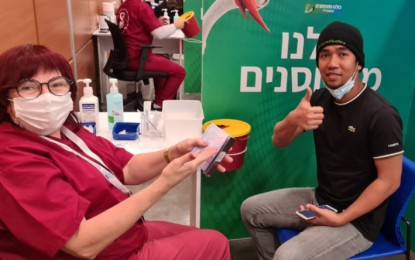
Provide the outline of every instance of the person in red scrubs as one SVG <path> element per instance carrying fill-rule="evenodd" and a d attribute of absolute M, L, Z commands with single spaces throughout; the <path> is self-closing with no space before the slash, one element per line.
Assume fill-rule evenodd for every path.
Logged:
<path fill-rule="evenodd" d="M 0 55 L 0 155 L 0 259 L 152 259 L 230 259 L 229 241 L 220 232 L 159 221 L 145 221 L 142 216 L 171 189 L 189 175 L 195 173 L 198 166 L 213 155 L 215 149 L 206 149 L 199 153 L 191 153 L 192 147 L 208 145 L 200 139 L 187 139 L 165 150 L 135 155 L 113 145 L 109 140 L 96 136 L 82 127 L 73 111 L 73 103 L 77 95 L 77 88 L 70 65 L 63 56 L 42 45 L 24 45 L 9 49 Z M 135 185 L 144 183 L 153 180 L 147 187 L 133 194 L 123 185 Z M 219 165 L 217 170 L 224 171 L 223 166 Z M 225 160 L 232 161 L 228 155 Z"/>
<path fill-rule="evenodd" d="M 155 36 L 158 39 L 163 39 L 168 37 L 174 33 L 177 29 L 182 29 L 186 22 L 183 20 L 178 19 L 172 24 L 168 24 L 168 20 L 163 17 L 157 18 L 149 4 L 141 0 L 126 0 L 120 6 L 117 11 L 117 21 L 120 28 L 123 32 L 128 51 L 129 61 L 127 68 L 133 70 L 137 70 L 141 50 L 140 45 L 151 45 Z M 163 101 L 174 99 L 181 84 L 185 78 L 186 72 L 182 66 L 160 55 L 154 54 L 150 51 L 145 66 L 145 71 L 156 71 L 168 73 L 168 78 L 154 78 L 155 95 L 155 99 L 153 104 L 153 108 L 159 110 L 161 109 Z"/>

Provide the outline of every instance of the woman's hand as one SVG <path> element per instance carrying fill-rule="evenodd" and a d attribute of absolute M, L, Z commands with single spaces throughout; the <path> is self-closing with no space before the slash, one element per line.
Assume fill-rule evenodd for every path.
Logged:
<path fill-rule="evenodd" d="M 194 147 L 205 147 L 209 144 L 206 142 L 199 138 L 195 138 L 193 139 L 188 139 L 184 140 L 169 148 L 167 153 L 168 157 L 169 160 L 172 161 L 176 158 L 180 157 L 189 152 L 191 152 Z"/>
<path fill-rule="evenodd" d="M 216 149 L 212 148 L 209 148 L 197 153 L 188 152 L 183 155 L 172 160 L 163 170 L 161 174 L 159 179 L 164 181 L 167 186 L 168 186 L 169 190 L 179 183 L 188 176 L 193 173 L 197 170 L 198 166 L 215 154 Z M 183 148 L 185 146 L 179 146 Z"/>
<path fill-rule="evenodd" d="M 203 140 L 199 138 L 194 138 L 196 139 L 187 139 L 169 148 L 168 149 L 167 154 L 169 161 L 173 161 L 174 159 L 184 155 L 185 154 L 189 152 L 191 152 L 194 147 L 207 147 L 208 143 Z M 230 156 L 226 155 L 223 160 L 224 162 L 231 163 L 233 160 Z M 222 165 L 218 165 L 217 170 L 221 172 L 223 172 L 226 170 Z M 198 156 L 197 154 L 194 156 Z"/>

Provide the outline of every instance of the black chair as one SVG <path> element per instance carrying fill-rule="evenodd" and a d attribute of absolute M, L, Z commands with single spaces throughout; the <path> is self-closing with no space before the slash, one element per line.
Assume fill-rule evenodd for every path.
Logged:
<path fill-rule="evenodd" d="M 410 260 L 411 232 L 410 223 L 404 216 L 406 210 L 409 202 L 415 190 L 415 163 L 404 156 L 403 160 L 403 164 L 401 182 L 399 189 L 390 197 L 388 204 L 388 208 L 385 221 L 380 234 L 372 246 L 368 249 L 350 258 L 349 260 L 356 260 L 377 259 L 394 255 L 405 254 L 405 259 Z M 300 233 L 300 231 L 287 228 L 276 228 L 276 234 L 280 241 L 282 243 L 286 241 Z M 403 222 L 406 227 L 406 238 L 401 231 L 401 222 Z"/>
<path fill-rule="evenodd" d="M 108 20 L 105 20 L 107 24 L 112 37 L 113 43 L 114 48 L 110 51 L 108 59 L 105 65 L 103 70 L 105 74 L 112 78 L 124 81 L 131 81 L 138 82 L 142 81 L 145 85 L 149 85 L 149 78 L 164 78 L 168 77 L 168 74 L 164 72 L 154 71 L 145 71 L 144 66 L 146 62 L 148 54 L 150 49 L 155 48 L 160 48 L 160 46 L 148 45 L 140 45 L 141 50 L 139 64 L 137 70 L 129 70 L 126 68 L 129 61 L 128 55 L 128 51 L 127 47 L 125 43 L 124 36 L 121 30 L 118 25 Z M 137 105 L 142 107 L 143 101 L 139 95 L 137 98 L 138 103 Z"/>

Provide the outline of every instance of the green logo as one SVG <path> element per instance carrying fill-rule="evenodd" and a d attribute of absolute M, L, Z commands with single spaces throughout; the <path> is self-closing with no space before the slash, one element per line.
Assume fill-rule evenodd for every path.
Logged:
<path fill-rule="evenodd" d="M 315 8 L 315 4 L 310 3 L 306 3 L 305 12 L 306 13 L 311 13 L 313 12 Z"/>
<path fill-rule="evenodd" d="M 306 3 L 304 12 L 308 14 L 314 13 L 315 14 L 338 14 L 342 12 L 343 6 L 339 4 L 328 4 L 310 3 Z"/>

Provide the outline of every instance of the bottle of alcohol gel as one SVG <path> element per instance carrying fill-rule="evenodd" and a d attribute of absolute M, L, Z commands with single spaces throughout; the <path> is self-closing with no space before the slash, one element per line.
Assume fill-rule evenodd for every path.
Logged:
<path fill-rule="evenodd" d="M 179 17 L 178 12 L 180 11 L 176 9 L 175 9 L 170 12 L 175 13 L 173 17 L 173 21 L 176 21 Z"/>
<path fill-rule="evenodd" d="M 117 79 L 111 78 L 109 79 L 110 87 L 110 91 L 106 96 L 107 107 L 108 119 L 108 126 L 111 131 L 113 127 L 116 122 L 122 122 L 123 120 L 123 98 L 122 94 L 118 92 L 117 81 Z"/>
<path fill-rule="evenodd" d="M 168 9 L 167 8 L 163 8 L 162 11 L 164 11 L 164 13 L 163 17 L 167 19 L 166 20 L 167 24 L 170 24 L 170 18 L 168 14 Z"/>
<path fill-rule="evenodd" d="M 85 85 L 83 92 L 84 95 L 80 98 L 79 105 L 79 109 L 81 120 L 81 124 L 87 129 L 93 133 L 96 134 L 98 127 L 99 105 L 98 98 L 93 95 L 93 90 L 90 85 L 92 80 L 88 78 L 80 79 L 76 82 L 83 82 Z"/>

